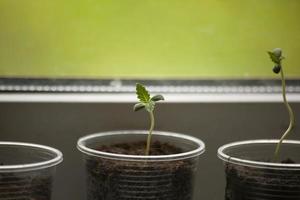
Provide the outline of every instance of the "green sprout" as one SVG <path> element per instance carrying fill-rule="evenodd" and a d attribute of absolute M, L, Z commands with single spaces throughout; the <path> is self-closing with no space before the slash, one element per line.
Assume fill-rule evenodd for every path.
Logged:
<path fill-rule="evenodd" d="M 164 100 L 164 97 L 161 95 L 156 95 L 152 97 L 150 97 L 150 95 L 146 88 L 141 84 L 137 83 L 136 86 L 136 91 L 137 97 L 139 100 L 139 102 L 138 103 L 134 105 L 134 111 L 137 111 L 142 109 L 145 108 L 145 110 L 149 113 L 150 117 L 151 124 L 150 126 L 149 133 L 147 139 L 147 144 L 145 154 L 148 155 L 150 154 L 151 138 L 153 130 L 155 125 L 154 112 L 155 104 L 157 101 Z"/>
<path fill-rule="evenodd" d="M 274 69 L 273 67 L 273 72 L 277 74 L 280 72 L 282 85 L 282 90 L 283 100 L 286 107 L 288 111 L 289 115 L 290 122 L 288 127 L 287 129 L 281 137 L 277 145 L 275 150 L 274 157 L 275 161 L 277 160 L 279 153 L 281 145 L 284 139 L 289 135 L 293 128 L 295 123 L 295 119 L 293 111 L 287 100 L 286 95 L 286 87 L 285 78 L 282 65 L 281 62 L 284 58 L 282 55 L 282 51 L 280 48 L 276 48 L 272 51 L 268 51 L 268 53 L 271 59 L 275 64 Z"/>

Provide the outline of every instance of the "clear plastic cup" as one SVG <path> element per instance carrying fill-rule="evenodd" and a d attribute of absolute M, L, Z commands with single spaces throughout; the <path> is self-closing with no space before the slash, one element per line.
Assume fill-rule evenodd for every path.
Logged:
<path fill-rule="evenodd" d="M 194 137 L 176 133 L 154 131 L 152 141 L 157 140 L 164 142 L 168 142 L 182 149 L 183 153 L 167 155 L 149 155 L 151 156 L 116 154 L 96 150 L 98 146 L 125 142 L 146 141 L 148 131 L 114 131 L 95 134 L 78 139 L 78 149 L 83 153 L 86 167 L 87 181 L 87 200 L 130 200 L 138 199 L 161 200 L 191 200 L 193 195 L 193 190 L 195 173 L 197 169 L 197 162 L 200 154 L 204 153 L 205 146 L 202 141 Z"/>
<path fill-rule="evenodd" d="M 228 200 L 300 200 L 300 141 L 287 140 L 283 142 L 278 160 L 278 162 L 273 162 L 274 158 L 274 153 L 278 140 L 251 140 L 249 141 L 244 141 L 227 144 L 219 148 L 218 153 L 218 157 L 224 162 L 227 184 L 226 182 L 225 199 Z"/>
<path fill-rule="evenodd" d="M 0 200 L 51 200 L 51 193 L 52 179 L 55 172 L 55 166 L 61 162 L 62 162 L 62 153 L 59 151 L 53 148 L 41 145 L 27 143 L 11 142 L 0 142 Z"/>

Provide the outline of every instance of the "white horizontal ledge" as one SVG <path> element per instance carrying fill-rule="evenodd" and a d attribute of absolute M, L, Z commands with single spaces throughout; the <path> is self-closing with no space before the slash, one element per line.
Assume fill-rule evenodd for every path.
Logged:
<path fill-rule="evenodd" d="M 254 93 L 252 94 L 261 93 L 261 94 L 268 93 L 270 94 L 275 93 L 280 93 L 282 89 L 282 86 L 263 86 L 265 85 L 257 86 L 253 86 L 249 85 L 243 86 L 242 85 L 238 86 L 237 85 L 233 86 L 219 85 L 220 86 L 212 85 L 203 85 L 177 86 L 167 85 L 163 86 L 159 85 L 147 85 L 148 90 L 152 92 L 165 93 L 218 93 Z M 19 92 L 52 92 L 81 93 L 79 92 L 86 93 L 135 93 L 136 89 L 134 85 L 130 85 L 126 86 L 115 82 L 114 85 L 99 86 L 87 85 L 74 85 L 70 86 L 62 85 L 6 85 L 0 85 L 0 91 Z M 287 93 L 300 93 L 300 86 L 287 86 L 286 89 Z"/>
<path fill-rule="evenodd" d="M 132 103 L 137 101 L 135 94 L 85 94 L 71 93 L 49 94 L 8 93 L 2 93 L 0 96 L 0 102 L 29 102 L 27 103 L 34 102 L 40 103 L 38 102 L 71 103 Z M 225 102 L 229 103 L 250 102 L 282 102 L 282 94 L 166 94 L 164 96 L 166 100 L 165 102 L 172 103 L 220 103 Z M 300 102 L 300 94 L 288 94 L 287 97 L 290 102 Z"/>

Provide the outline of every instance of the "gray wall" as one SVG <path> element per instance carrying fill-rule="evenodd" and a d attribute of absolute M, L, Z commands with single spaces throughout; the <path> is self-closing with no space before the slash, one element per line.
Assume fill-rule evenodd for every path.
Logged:
<path fill-rule="evenodd" d="M 103 131 L 122 129 L 148 129 L 148 115 L 144 112 L 132 113 L 132 104 L 126 103 L 121 104 L 111 103 L 80 103 L 76 104 L 66 103 L 0 103 L 0 140 L 9 140 L 30 142 L 43 144 L 59 148 L 64 154 L 64 162 L 58 167 L 54 190 L 53 200 L 85 200 L 84 185 L 84 169 L 81 160 L 81 155 L 76 148 L 76 142 L 79 137 L 88 134 Z M 156 112 L 157 129 L 161 130 L 179 132 L 195 136 L 202 139 L 207 144 L 207 150 L 200 160 L 196 189 L 195 200 L 223 200 L 225 185 L 222 162 L 216 158 L 217 148 L 221 145 L 229 142 L 248 139 L 271 138 L 279 138 L 281 134 L 288 125 L 288 118 L 284 105 L 275 103 L 243 103 L 239 104 L 225 103 L 194 103 L 190 104 L 178 103 L 160 104 Z M 298 120 L 294 134 L 289 138 L 300 139 L 300 134 L 297 134 L 300 120 Z M 300 112 L 300 103 L 292 105 L 296 114 Z"/>

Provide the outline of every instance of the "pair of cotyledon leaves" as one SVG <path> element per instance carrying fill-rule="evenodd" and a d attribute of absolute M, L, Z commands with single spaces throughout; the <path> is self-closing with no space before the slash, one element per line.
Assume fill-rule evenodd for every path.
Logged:
<path fill-rule="evenodd" d="M 150 95 L 146 88 L 141 84 L 137 83 L 136 86 L 136 90 L 137 98 L 138 98 L 140 102 L 134 105 L 134 111 L 137 111 L 144 108 L 149 112 L 153 112 L 155 105 L 156 102 L 162 100 L 164 100 L 164 97 L 161 95 L 156 95 L 152 97 Z"/>

